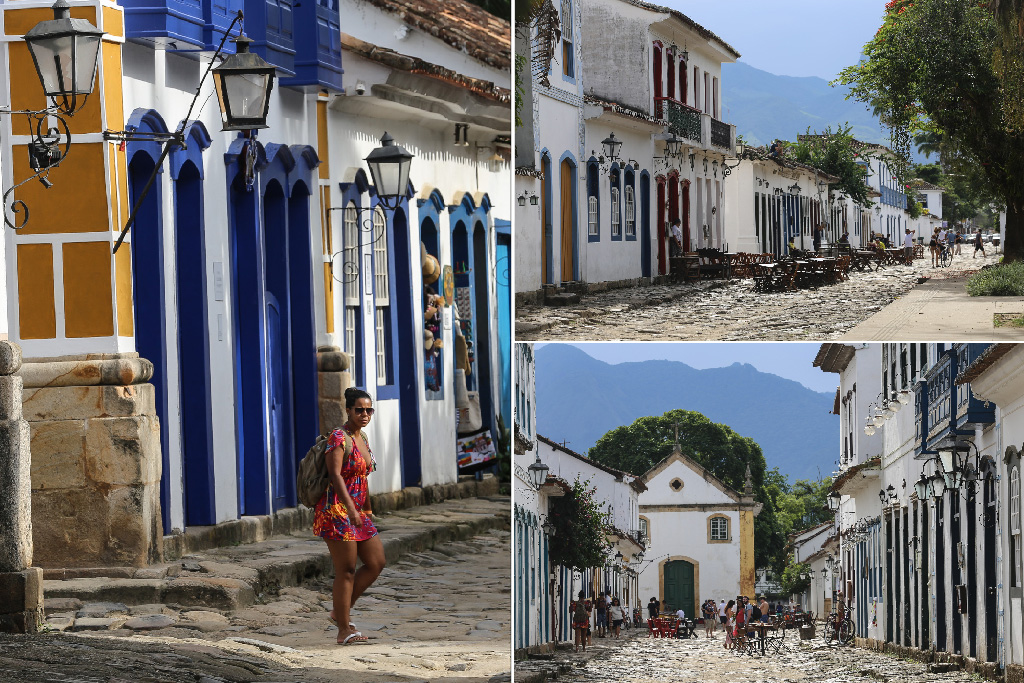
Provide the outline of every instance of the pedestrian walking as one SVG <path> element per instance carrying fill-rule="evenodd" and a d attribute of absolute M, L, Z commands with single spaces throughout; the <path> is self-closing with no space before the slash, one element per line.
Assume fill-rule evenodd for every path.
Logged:
<path fill-rule="evenodd" d="M 737 603 L 733 600 L 729 600 L 724 609 L 724 621 L 726 637 L 723 647 L 726 649 L 732 649 L 734 642 L 733 638 L 735 625 L 734 618 L 734 607 Z"/>
<path fill-rule="evenodd" d="M 957 230 L 955 237 L 955 255 L 962 255 L 962 245 L 964 241 L 964 236 L 962 230 Z"/>
<path fill-rule="evenodd" d="M 728 631 L 727 625 L 728 623 L 728 618 L 726 614 L 726 602 L 723 598 L 719 603 L 718 612 L 719 618 L 723 626 L 726 627 L 726 631 Z"/>
<path fill-rule="evenodd" d="M 596 609 L 596 622 L 595 624 L 598 637 L 601 638 L 605 637 L 609 624 L 609 619 L 608 604 L 603 596 L 597 600 Z"/>
<path fill-rule="evenodd" d="M 608 615 L 611 621 L 613 637 L 617 639 L 620 637 L 620 630 L 624 620 L 624 613 L 619 601 L 618 597 L 613 597 L 611 606 L 607 609 L 609 610 Z"/>
<path fill-rule="evenodd" d="M 350 619 L 350 612 L 356 601 L 381 573 L 386 563 L 383 547 L 370 515 L 367 478 L 375 469 L 375 460 L 362 430 L 369 424 L 374 411 L 370 394 L 352 386 L 345 391 L 347 422 L 330 434 L 325 460 L 329 482 L 326 490 L 314 509 L 314 533 L 324 539 L 328 546 L 335 573 L 333 585 L 333 609 L 329 616 L 338 626 L 337 643 L 344 645 L 366 643 L 368 639 L 360 633 Z M 356 570 L 356 558 L 362 559 L 362 565 Z"/>
<path fill-rule="evenodd" d="M 812 238 L 813 248 L 815 252 L 819 252 L 821 248 L 822 239 L 824 226 L 824 223 L 819 223 L 821 224 L 816 225 L 812 234 Z"/>
<path fill-rule="evenodd" d="M 976 258 L 976 255 L 979 250 L 981 251 L 984 258 L 986 256 L 983 245 L 981 229 L 979 228 L 975 236 L 974 243 L 975 249 L 972 258 Z"/>
<path fill-rule="evenodd" d="M 938 267 L 939 261 L 939 228 L 937 227 L 933 230 L 933 234 L 930 240 L 929 245 L 932 263 L 932 267 Z"/>
<path fill-rule="evenodd" d="M 761 615 L 761 619 L 762 623 L 768 623 L 770 619 L 771 612 L 770 607 L 764 595 L 762 595 L 759 607 Z"/>
<path fill-rule="evenodd" d="M 585 593 L 581 590 L 578 595 L 578 599 L 572 606 L 572 626 L 575 637 L 575 652 L 579 652 L 581 647 L 585 653 L 587 643 L 586 639 L 590 624 L 588 612 L 585 603 Z"/>
<path fill-rule="evenodd" d="M 947 230 L 947 243 L 949 250 L 950 257 L 952 258 L 954 252 L 956 240 L 956 233 L 953 229 Z"/>

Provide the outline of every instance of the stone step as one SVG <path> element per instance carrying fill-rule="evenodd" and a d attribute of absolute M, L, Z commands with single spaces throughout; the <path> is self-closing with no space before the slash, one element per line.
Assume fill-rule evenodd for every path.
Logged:
<path fill-rule="evenodd" d="M 562 292 L 564 293 L 551 294 L 545 297 L 545 305 L 552 306 L 565 306 L 577 304 L 581 301 L 581 294 L 577 293 Z"/>
<path fill-rule="evenodd" d="M 172 571 L 167 566 L 163 578 L 134 578 L 90 576 L 44 580 L 44 591 L 50 610 L 66 609 L 75 599 L 83 603 L 113 602 L 134 605 L 159 603 L 233 610 L 251 606 L 264 591 L 302 585 L 305 581 L 333 572 L 327 545 L 308 530 L 273 537 L 261 542 L 189 555 Z M 466 499 L 416 507 L 375 517 L 387 560 L 393 562 L 408 554 L 422 552 L 451 541 L 464 540 L 491 529 L 508 529 L 510 524 L 509 498 L 504 495 L 484 498 Z M 100 570 L 92 569 L 86 573 L 93 574 Z"/>

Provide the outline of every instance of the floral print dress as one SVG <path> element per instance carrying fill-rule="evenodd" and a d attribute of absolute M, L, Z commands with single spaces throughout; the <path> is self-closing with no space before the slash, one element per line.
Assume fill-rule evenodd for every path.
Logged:
<path fill-rule="evenodd" d="M 363 439 L 369 455 L 369 466 L 361 453 L 350 431 L 344 427 L 332 432 L 329 438 L 329 449 L 337 447 L 344 451 L 345 438 L 351 439 L 352 449 L 351 454 L 343 464 L 341 475 L 350 496 L 362 519 L 362 526 L 356 526 L 351 523 L 346 507 L 334 491 L 333 484 L 329 485 L 314 510 L 314 534 L 329 540 L 358 541 L 368 540 L 378 533 L 370 517 L 367 476 L 376 469 L 372 451 Z"/>

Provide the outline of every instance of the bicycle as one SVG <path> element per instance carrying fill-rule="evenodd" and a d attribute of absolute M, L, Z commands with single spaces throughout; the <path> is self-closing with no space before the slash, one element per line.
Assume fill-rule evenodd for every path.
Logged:
<path fill-rule="evenodd" d="M 952 259 L 952 251 L 948 245 L 943 245 L 940 256 L 940 267 L 945 268 L 950 266 Z"/>
<path fill-rule="evenodd" d="M 852 618 L 852 607 L 847 607 L 843 609 L 843 614 L 839 615 L 835 609 L 826 617 L 824 629 L 824 636 L 826 643 L 830 645 L 835 641 L 842 645 L 846 645 L 854 639 L 854 626 Z"/>

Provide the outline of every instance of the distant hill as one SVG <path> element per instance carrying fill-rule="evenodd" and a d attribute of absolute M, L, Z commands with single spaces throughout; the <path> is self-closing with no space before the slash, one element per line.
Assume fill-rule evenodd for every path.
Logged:
<path fill-rule="evenodd" d="M 606 432 L 647 415 L 658 415 L 675 408 L 697 411 L 745 436 L 752 438 L 761 446 L 769 468 L 777 467 L 792 480 L 829 476 L 836 466 L 839 444 L 839 417 L 830 414 L 835 394 L 815 392 L 794 381 L 759 371 L 751 365 L 738 363 L 722 368 L 699 370 L 680 362 L 654 360 L 612 365 L 592 358 L 577 348 L 563 344 L 547 344 L 536 351 L 537 431 L 556 442 L 568 441 L 567 447 L 583 454 Z"/>
<path fill-rule="evenodd" d="M 737 134 L 750 144 L 765 145 L 778 138 L 793 141 L 810 127 L 812 131 L 820 131 L 829 126 L 834 127 L 849 122 L 856 138 L 862 141 L 889 145 L 889 136 L 865 104 L 852 100 L 844 100 L 849 88 L 843 87 L 832 88 L 823 78 L 781 76 L 757 69 L 743 62 L 722 64 L 723 93 L 722 98 L 726 121 L 737 126 Z"/>

